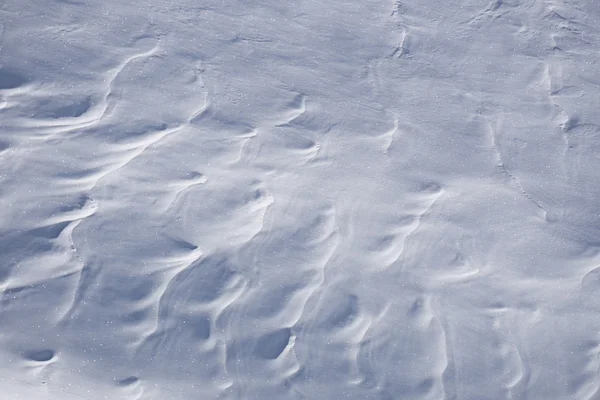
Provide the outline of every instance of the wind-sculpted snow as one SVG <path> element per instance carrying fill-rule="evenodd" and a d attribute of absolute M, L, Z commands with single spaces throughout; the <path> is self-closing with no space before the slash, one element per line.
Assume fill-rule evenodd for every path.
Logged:
<path fill-rule="evenodd" d="M 600 65 L 598 56 L 600 7 L 582 0 L 433 2 L 424 0 L 380 1 L 149 1 L 142 4 L 111 1 L 6 0 L 0 7 L 0 393 L 6 399 L 140 399 L 541 399 L 594 400 L 600 396 L 600 156 Z"/>

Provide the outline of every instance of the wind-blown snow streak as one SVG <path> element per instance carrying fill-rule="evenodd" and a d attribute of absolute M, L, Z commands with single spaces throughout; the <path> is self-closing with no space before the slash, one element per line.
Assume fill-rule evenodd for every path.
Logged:
<path fill-rule="evenodd" d="M 591 2 L 558 0 L 433 2 L 428 0 L 343 2 L 339 1 L 149 1 L 145 3 L 7 0 L 0 7 L 0 390 L 4 398 L 53 399 L 462 399 L 542 399 L 595 400 L 600 394 L 600 212 L 600 115 L 599 8 Z"/>

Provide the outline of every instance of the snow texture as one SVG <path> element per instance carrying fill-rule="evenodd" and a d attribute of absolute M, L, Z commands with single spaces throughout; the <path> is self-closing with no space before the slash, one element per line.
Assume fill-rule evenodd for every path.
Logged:
<path fill-rule="evenodd" d="M 600 2 L 593 0 L 420 0 L 176 1 L 5 0 L 0 7 L 0 391 L 3 399 L 57 400 L 368 399 L 454 400 L 513 399 L 600 400 Z"/>

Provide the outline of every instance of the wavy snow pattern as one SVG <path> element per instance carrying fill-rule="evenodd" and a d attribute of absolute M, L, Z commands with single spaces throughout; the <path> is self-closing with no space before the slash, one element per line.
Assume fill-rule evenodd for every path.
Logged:
<path fill-rule="evenodd" d="M 0 316 L 0 389 L 6 398 L 53 399 L 423 399 L 595 399 L 599 396 L 600 224 L 597 202 L 600 192 L 598 55 L 600 9 L 591 3 L 563 0 L 434 2 L 422 0 L 342 2 L 338 0 L 294 2 L 149 1 L 145 6 L 108 2 L 6 0 L 0 8 Z"/>

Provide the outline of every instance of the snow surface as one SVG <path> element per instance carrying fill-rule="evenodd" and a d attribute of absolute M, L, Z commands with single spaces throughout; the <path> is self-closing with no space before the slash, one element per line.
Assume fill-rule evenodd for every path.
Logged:
<path fill-rule="evenodd" d="M 0 6 L 0 388 L 2 399 L 458 399 L 546 399 L 595 400 L 600 398 L 600 2 L 591 0 L 403 1 L 279 0 L 154 0 L 145 2 L 74 0 L 4 0 Z"/>

